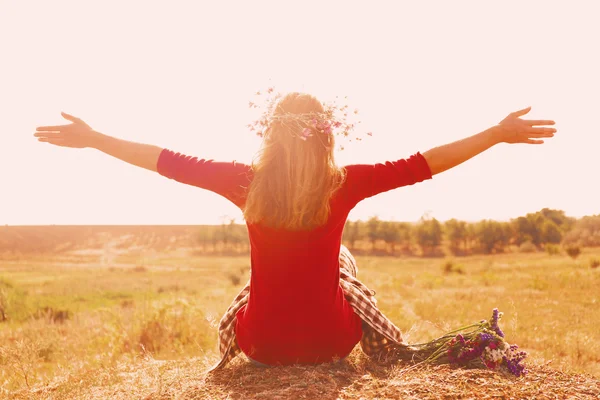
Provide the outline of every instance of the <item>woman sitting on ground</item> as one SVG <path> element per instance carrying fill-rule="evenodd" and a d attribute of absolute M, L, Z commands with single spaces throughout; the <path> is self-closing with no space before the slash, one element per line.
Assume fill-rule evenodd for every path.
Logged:
<path fill-rule="evenodd" d="M 520 119 L 529 109 L 514 112 L 495 126 L 468 138 L 396 161 L 370 165 L 337 166 L 334 160 L 334 138 L 325 108 L 314 96 L 292 92 L 278 102 L 269 118 L 258 160 L 251 165 L 194 158 L 154 146 L 129 142 L 96 132 L 82 120 L 64 113 L 63 117 L 72 122 L 68 125 L 39 127 L 35 134 L 39 141 L 65 147 L 94 148 L 131 164 L 157 172 L 169 178 L 218 193 L 232 202 L 242 210 L 247 224 L 251 247 L 251 279 L 222 319 L 220 329 L 221 366 L 241 351 L 255 363 L 268 365 L 315 364 L 346 357 L 358 342 L 372 356 L 387 354 L 402 341 L 399 330 L 377 310 L 372 293 L 357 280 L 354 259 L 341 244 L 342 231 L 349 213 L 360 201 L 386 191 L 430 179 L 435 175 L 458 165 L 499 143 L 544 143 L 541 139 L 552 137 L 556 130 L 543 125 L 554 125 L 553 121 Z"/>

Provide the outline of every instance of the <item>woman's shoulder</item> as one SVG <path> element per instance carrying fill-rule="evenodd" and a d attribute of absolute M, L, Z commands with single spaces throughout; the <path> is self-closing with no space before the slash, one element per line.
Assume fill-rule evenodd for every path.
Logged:
<path fill-rule="evenodd" d="M 354 181 L 358 179 L 359 180 L 367 174 L 373 169 L 373 165 L 365 164 L 355 164 L 350 164 L 339 167 L 342 172 L 343 170 L 344 181 L 343 186 L 350 182 Z"/>

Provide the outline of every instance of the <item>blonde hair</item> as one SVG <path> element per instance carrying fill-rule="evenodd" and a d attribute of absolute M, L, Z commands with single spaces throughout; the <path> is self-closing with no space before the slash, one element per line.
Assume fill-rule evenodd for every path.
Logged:
<path fill-rule="evenodd" d="M 309 230 L 325 224 L 330 216 L 330 200 L 344 180 L 344 170 L 336 165 L 334 158 L 334 139 L 330 131 L 314 129 L 311 137 L 303 136 L 303 131 L 310 125 L 297 117 L 304 115 L 325 115 L 323 105 L 312 95 L 291 92 L 279 101 L 274 110 L 267 129 L 264 133 L 262 147 L 252 165 L 253 179 L 248 189 L 244 210 L 245 220 L 249 223 L 259 223 L 270 227 L 291 230 Z"/>

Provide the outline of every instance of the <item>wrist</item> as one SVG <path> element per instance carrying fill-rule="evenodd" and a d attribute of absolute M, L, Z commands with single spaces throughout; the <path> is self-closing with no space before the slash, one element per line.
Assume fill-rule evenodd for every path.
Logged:
<path fill-rule="evenodd" d="M 89 139 L 89 143 L 87 147 L 92 148 L 99 150 L 103 147 L 103 145 L 108 137 L 105 135 L 99 132 L 95 131 L 91 131 L 90 134 Z"/>
<path fill-rule="evenodd" d="M 497 125 L 496 125 L 482 132 L 486 138 L 486 140 L 490 145 L 491 146 L 501 143 L 505 141 L 505 133 L 501 126 Z"/>

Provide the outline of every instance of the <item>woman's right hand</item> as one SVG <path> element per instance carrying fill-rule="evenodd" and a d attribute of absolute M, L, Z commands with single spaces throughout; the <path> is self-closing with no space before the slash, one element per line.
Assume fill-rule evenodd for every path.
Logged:
<path fill-rule="evenodd" d="M 65 125 L 37 127 L 34 136 L 38 138 L 38 141 L 52 144 L 57 146 L 75 148 L 82 148 L 93 147 L 94 140 L 99 134 L 92 129 L 89 125 L 82 120 L 66 113 L 62 112 L 61 114 L 66 120 L 71 121 L 71 124 Z"/>
<path fill-rule="evenodd" d="M 492 129 L 496 131 L 495 135 L 498 141 L 513 144 L 517 143 L 536 144 L 540 144 L 544 143 L 543 139 L 553 137 L 556 130 L 555 128 L 547 127 L 544 125 L 553 125 L 556 123 L 552 120 L 527 120 L 519 118 L 530 112 L 531 107 L 511 113 Z"/>

